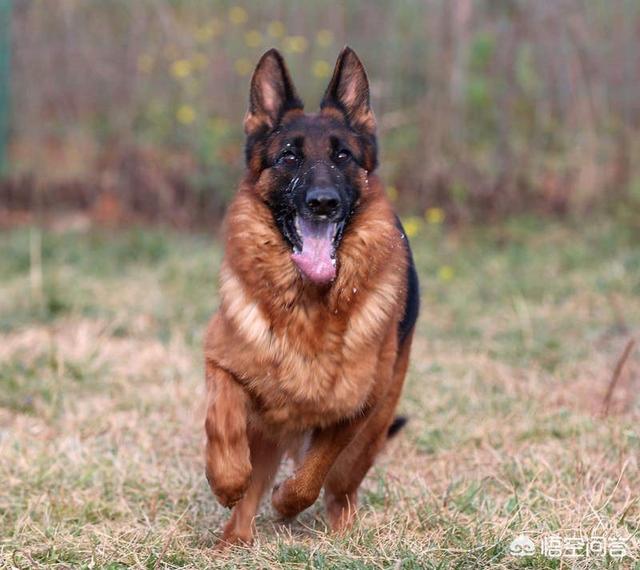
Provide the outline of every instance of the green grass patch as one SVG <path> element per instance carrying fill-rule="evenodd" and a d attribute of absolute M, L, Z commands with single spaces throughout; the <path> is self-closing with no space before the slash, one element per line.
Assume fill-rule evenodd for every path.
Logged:
<path fill-rule="evenodd" d="M 259 540 L 255 548 L 236 548 L 223 555 L 211 550 L 228 512 L 216 504 L 204 480 L 201 449 L 202 339 L 204 328 L 218 301 L 216 285 L 222 247 L 209 237 L 144 229 L 57 233 L 25 228 L 0 235 L 0 566 L 70 568 L 439 568 L 562 568 L 568 564 L 537 554 L 520 560 L 509 554 L 510 541 L 523 532 L 539 542 L 548 535 L 636 533 L 640 526 L 639 477 L 635 464 L 640 444 L 640 407 L 633 384 L 640 368 L 637 351 L 630 358 L 615 394 L 610 418 L 598 414 L 614 367 L 628 338 L 640 338 L 640 247 L 632 232 L 612 222 L 565 224 L 523 218 L 495 227 L 450 230 L 424 223 L 411 238 L 422 288 L 422 309 L 401 409 L 410 421 L 370 473 L 360 493 L 361 520 L 349 535 L 328 536 L 321 505 L 315 506 L 290 526 L 279 524 L 266 504 L 257 520 Z M 616 559 L 581 560 L 589 568 L 621 568 Z"/>

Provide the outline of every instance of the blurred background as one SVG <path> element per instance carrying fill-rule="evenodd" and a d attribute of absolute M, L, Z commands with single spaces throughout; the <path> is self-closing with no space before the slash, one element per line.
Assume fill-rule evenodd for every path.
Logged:
<path fill-rule="evenodd" d="M 309 111 L 316 108 L 340 48 L 348 42 L 360 54 L 369 72 L 382 149 L 382 171 L 389 195 L 413 225 L 444 220 L 448 223 L 487 222 L 525 212 L 555 216 L 581 216 L 607 211 L 635 223 L 640 217 L 640 5 L 637 0 L 422 0 L 346 2 L 268 0 L 258 3 L 212 0 L 55 0 L 0 0 L 0 222 L 5 224 L 59 212 L 80 211 L 100 223 L 161 222 L 183 227 L 210 225 L 219 220 L 243 170 L 243 123 L 250 74 L 261 53 L 273 45 L 283 51 Z"/>
<path fill-rule="evenodd" d="M 484 221 L 524 211 L 559 215 L 614 208 L 627 215 L 640 212 L 639 136 L 640 122 L 640 3 L 636 0 L 405 0 L 401 2 L 324 2 L 273 0 L 257 3 L 199 0 L 57 0 L 0 0 L 0 206 L 6 219 L 29 211 L 81 209 L 104 221 L 140 218 L 179 225 L 206 224 L 220 217 L 243 169 L 242 123 L 251 71 L 262 51 L 274 45 L 284 52 L 309 111 L 315 109 L 341 47 L 348 42 L 359 52 L 369 71 L 382 146 L 382 170 L 390 195 L 401 211 L 421 217 L 429 208 L 453 222 Z"/>

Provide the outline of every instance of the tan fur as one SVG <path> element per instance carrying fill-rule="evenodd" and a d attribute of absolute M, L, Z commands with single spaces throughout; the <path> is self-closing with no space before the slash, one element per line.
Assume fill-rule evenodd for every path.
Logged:
<path fill-rule="evenodd" d="M 220 272 L 220 307 L 208 326 L 205 344 L 207 390 L 207 477 L 214 493 L 223 505 L 235 508 L 223 534 L 221 545 L 252 540 L 253 520 L 264 492 L 271 483 L 285 450 L 297 459 L 295 473 L 274 490 L 271 503 L 283 517 L 293 517 L 315 501 L 324 485 L 329 523 L 334 530 L 346 529 L 354 520 L 358 487 L 386 440 L 405 377 L 412 334 L 399 347 L 398 328 L 407 300 L 408 253 L 391 207 L 377 177 L 368 173 L 366 164 L 375 164 L 375 148 L 363 149 L 359 166 L 350 168 L 351 183 L 358 187 L 358 197 L 336 253 L 337 273 L 334 282 L 320 286 L 305 279 L 291 259 L 292 251 L 278 228 L 268 202 L 275 188 L 282 188 L 276 169 L 262 167 L 264 153 L 275 158 L 283 146 L 277 134 L 256 141 L 248 159 L 248 173 L 227 213 L 225 255 Z M 252 79 L 250 110 L 244 126 L 250 136 L 276 121 L 290 127 L 289 136 L 304 138 L 304 155 L 326 160 L 331 152 L 331 140 L 338 136 L 359 153 L 359 135 L 343 125 L 345 118 L 335 105 L 336 97 L 350 107 L 349 117 L 373 132 L 376 124 L 368 102 L 368 86 L 362 65 L 350 49 L 342 52 L 320 114 L 311 116 L 324 135 L 305 137 L 296 130 L 303 115 L 281 56 L 272 50 L 263 56 Z M 290 109 L 280 116 L 278 101 L 288 96 Z"/>
<path fill-rule="evenodd" d="M 315 500 L 338 455 L 349 445 L 362 448 L 352 441 L 356 436 L 378 451 L 392 417 L 405 373 L 392 374 L 397 361 L 397 326 L 406 302 L 405 280 L 407 260 L 401 236 L 394 223 L 393 214 L 376 177 L 371 177 L 359 210 L 338 251 L 338 278 L 326 292 L 306 283 L 290 260 L 290 253 L 273 222 L 272 215 L 247 184 L 242 187 L 228 212 L 226 250 L 220 276 L 221 305 L 208 328 L 205 351 L 210 389 L 207 460 L 212 488 L 223 504 L 230 506 L 238 493 L 249 485 L 246 466 L 247 445 L 241 436 L 226 437 L 235 443 L 222 453 L 222 426 L 215 423 L 226 408 L 235 421 L 244 420 L 243 409 L 247 410 L 246 423 L 268 440 L 276 453 L 288 439 L 306 431 L 320 428 L 298 473 L 274 494 L 275 507 L 284 515 L 293 516 Z M 251 520 L 260 501 L 255 492 L 248 501 L 251 517 L 234 514 L 233 524 L 225 530 L 225 541 L 232 541 L 235 532 L 239 540 L 249 540 Z M 354 502 L 356 489 L 376 454 L 369 452 L 362 459 L 363 466 L 354 483 L 344 486 Z M 331 517 L 335 528 L 346 525 L 342 513 L 356 508 L 331 498 L 341 506 Z M 229 382 L 235 382 L 239 390 L 229 390 Z M 256 487 L 264 490 L 262 481 Z"/>

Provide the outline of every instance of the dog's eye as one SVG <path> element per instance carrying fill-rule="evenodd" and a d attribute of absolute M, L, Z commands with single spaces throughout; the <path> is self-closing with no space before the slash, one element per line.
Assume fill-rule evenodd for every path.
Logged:
<path fill-rule="evenodd" d="M 338 163 L 345 163 L 349 161 L 352 157 L 352 154 L 346 149 L 342 149 L 335 154 L 335 161 Z"/>
<path fill-rule="evenodd" d="M 295 153 L 291 151 L 285 151 L 279 156 L 278 163 L 288 167 L 293 167 L 298 165 L 299 159 Z"/>

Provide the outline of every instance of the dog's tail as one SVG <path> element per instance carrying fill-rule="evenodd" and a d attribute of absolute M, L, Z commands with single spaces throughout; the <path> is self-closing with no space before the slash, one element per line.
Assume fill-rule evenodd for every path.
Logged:
<path fill-rule="evenodd" d="M 406 424 L 408 420 L 408 418 L 404 416 L 396 416 L 393 421 L 390 425 L 387 432 L 387 437 L 390 438 L 394 437 Z"/>

